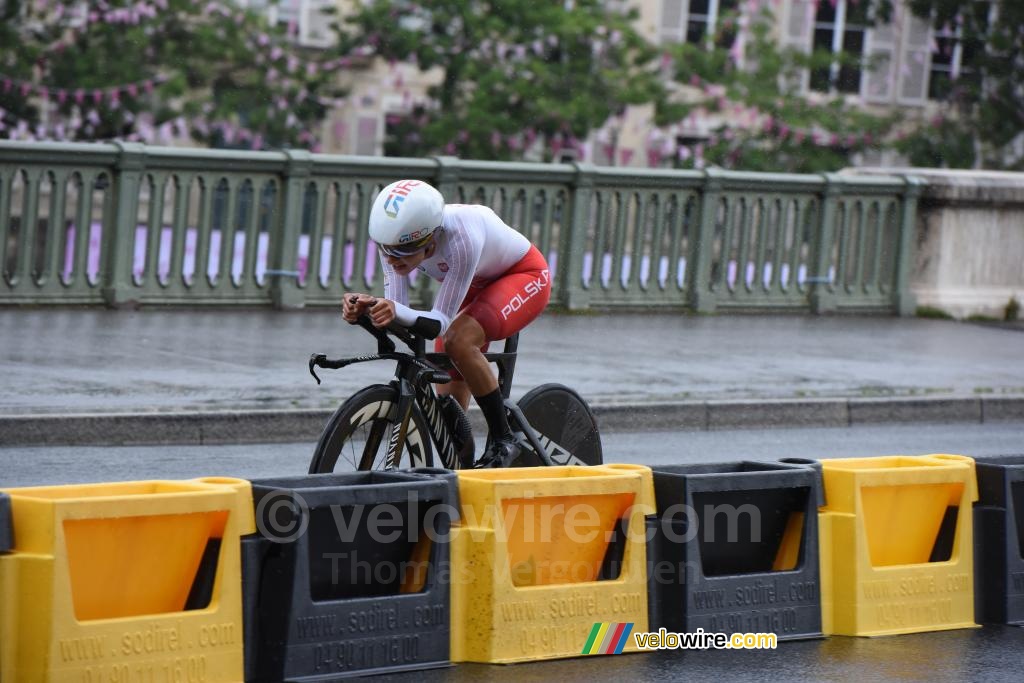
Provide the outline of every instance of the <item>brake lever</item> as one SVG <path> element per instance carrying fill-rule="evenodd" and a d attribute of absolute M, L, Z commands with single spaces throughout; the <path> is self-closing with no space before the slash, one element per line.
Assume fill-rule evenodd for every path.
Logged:
<path fill-rule="evenodd" d="M 321 384 L 321 380 L 317 375 L 314 368 L 319 365 L 322 361 L 326 360 L 326 354 L 317 354 L 315 353 L 310 356 L 308 368 L 310 373 L 319 385 Z"/>

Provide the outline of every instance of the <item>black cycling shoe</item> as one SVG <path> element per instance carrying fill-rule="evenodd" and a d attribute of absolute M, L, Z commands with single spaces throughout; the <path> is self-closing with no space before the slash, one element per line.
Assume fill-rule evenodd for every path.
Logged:
<path fill-rule="evenodd" d="M 508 467 L 520 455 L 520 448 L 514 435 L 510 434 L 489 441 L 483 454 L 473 468 L 501 468 Z"/>

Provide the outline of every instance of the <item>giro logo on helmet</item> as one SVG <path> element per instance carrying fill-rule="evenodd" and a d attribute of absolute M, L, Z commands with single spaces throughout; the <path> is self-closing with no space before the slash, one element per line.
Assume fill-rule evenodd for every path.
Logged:
<path fill-rule="evenodd" d="M 432 230 L 425 230 L 418 230 L 401 236 L 398 243 L 402 244 L 423 239 L 431 234 Z"/>
<path fill-rule="evenodd" d="M 410 192 L 417 186 L 421 185 L 420 181 L 408 180 L 395 185 L 386 199 L 383 206 L 385 214 L 391 218 L 396 218 L 403 202 Z"/>

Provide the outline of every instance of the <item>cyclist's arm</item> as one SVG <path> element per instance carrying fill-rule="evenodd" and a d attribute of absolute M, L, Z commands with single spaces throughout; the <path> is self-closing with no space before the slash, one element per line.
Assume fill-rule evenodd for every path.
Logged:
<path fill-rule="evenodd" d="M 404 301 L 395 300 L 395 317 L 398 322 L 407 326 L 414 324 L 419 316 L 439 321 L 441 327 L 440 334 L 446 330 L 458 312 L 467 294 L 476 272 L 483 246 L 482 241 L 476 242 L 466 230 L 452 230 L 448 236 L 449 254 L 448 259 L 450 268 L 436 296 L 432 310 L 428 312 L 420 311 L 408 307 Z"/>
<path fill-rule="evenodd" d="M 381 253 L 379 258 L 384 276 L 384 298 L 393 302 L 395 310 L 395 320 L 408 327 L 413 324 L 418 316 L 423 315 L 423 312 L 412 309 L 406 305 L 408 300 L 408 276 L 399 276 Z"/>
<path fill-rule="evenodd" d="M 417 311 L 407 306 L 409 285 L 408 276 L 398 275 L 393 268 L 386 260 L 382 254 L 380 260 L 384 277 L 384 299 L 390 300 L 394 307 L 394 317 L 396 321 L 404 326 L 409 327 L 416 323 L 417 318 L 426 315 L 421 311 Z"/>

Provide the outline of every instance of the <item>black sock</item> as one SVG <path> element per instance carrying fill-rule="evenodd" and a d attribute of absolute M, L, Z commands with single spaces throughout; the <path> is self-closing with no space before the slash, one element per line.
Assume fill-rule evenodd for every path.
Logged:
<path fill-rule="evenodd" d="M 489 435 L 492 440 L 511 434 L 504 406 L 504 399 L 499 388 L 486 395 L 474 397 L 482 412 L 488 425 Z"/>

